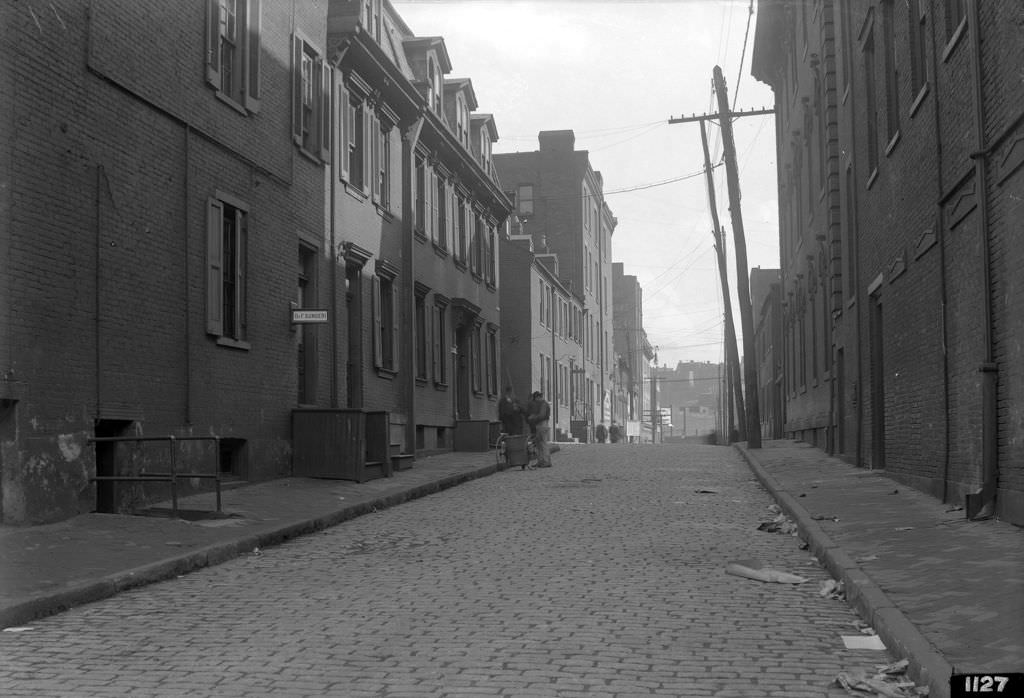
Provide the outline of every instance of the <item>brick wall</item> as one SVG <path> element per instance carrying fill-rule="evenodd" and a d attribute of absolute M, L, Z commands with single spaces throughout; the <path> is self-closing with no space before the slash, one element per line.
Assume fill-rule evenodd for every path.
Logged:
<path fill-rule="evenodd" d="M 96 419 L 130 419 L 136 434 L 214 434 L 245 439 L 247 465 L 241 474 L 257 479 L 289 473 L 289 414 L 297 393 L 295 341 L 287 322 L 288 302 L 295 297 L 298 231 L 316 238 L 324 232 L 322 166 L 295 156 L 290 139 L 290 54 L 291 8 L 263 4 L 263 101 L 259 114 L 246 116 L 217 98 L 204 81 L 204 14 L 200 4 L 191 12 L 134 3 L 91 3 L 63 0 L 33 15 L 26 8 L 10 13 L 4 46 L 18 100 L 14 103 L 10 245 L 7 271 L 11 283 L 10 351 L 4 368 L 23 384 L 15 410 L 17 448 L 3 451 L 3 519 L 14 523 L 51 520 L 93 509 L 95 461 L 87 441 Z M 221 190 L 249 204 L 247 350 L 218 346 L 205 330 L 207 199 Z M 300 3 L 295 23 L 314 37 L 324 20 L 311 3 Z M 322 342 L 320 364 L 327 367 L 329 342 Z M 156 455 L 143 457 L 142 463 L 156 464 Z M 326 377 L 318 392 L 327 395 Z"/>

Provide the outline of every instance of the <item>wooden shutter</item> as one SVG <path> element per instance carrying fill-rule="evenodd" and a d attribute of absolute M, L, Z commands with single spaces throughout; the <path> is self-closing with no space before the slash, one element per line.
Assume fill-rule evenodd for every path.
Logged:
<path fill-rule="evenodd" d="M 424 232 L 430 240 L 436 241 L 434 207 L 434 200 L 436 193 L 435 175 L 431 166 L 424 164 L 424 194 L 423 198 L 424 204 Z"/>
<path fill-rule="evenodd" d="M 223 206 L 221 202 L 211 198 L 208 203 L 206 232 L 207 240 L 207 274 L 206 307 L 207 333 L 219 336 L 223 334 L 223 243 L 222 230 Z"/>
<path fill-rule="evenodd" d="M 302 114 L 303 110 L 302 99 L 302 72 L 303 42 L 297 35 L 293 35 L 293 63 L 292 70 L 293 104 L 293 140 L 298 146 L 303 146 L 302 129 Z"/>
<path fill-rule="evenodd" d="M 219 0 L 207 0 L 206 9 L 207 24 L 206 39 L 206 78 L 207 82 L 219 89 L 221 84 L 219 43 L 220 37 L 220 5 Z"/>
<path fill-rule="evenodd" d="M 434 381 L 439 383 L 443 381 L 443 377 L 441 373 L 441 361 L 443 360 L 441 354 L 441 340 L 440 333 L 441 329 L 440 314 L 442 310 L 439 306 L 433 305 L 431 314 L 432 322 L 431 334 L 432 338 L 432 376 Z"/>
<path fill-rule="evenodd" d="M 319 118 L 320 132 L 320 157 L 325 163 L 329 163 L 331 159 L 331 133 L 332 69 L 325 61 L 321 60 L 317 62 L 321 71 L 320 90 L 320 114 Z"/>
<path fill-rule="evenodd" d="M 372 303 L 373 341 L 374 365 L 378 368 L 383 367 L 382 324 L 381 311 L 382 309 L 381 286 L 379 277 L 375 275 L 372 278 L 372 288 L 371 299 Z"/>
<path fill-rule="evenodd" d="M 372 112 L 368 101 L 363 101 L 362 138 L 362 144 L 361 151 L 362 155 L 363 179 L 363 192 L 368 193 L 372 190 L 371 181 L 371 151 L 372 121 Z"/>
<path fill-rule="evenodd" d="M 352 127 L 352 116 L 350 106 L 350 98 L 349 91 L 344 87 L 343 83 L 339 80 L 338 118 L 340 134 L 338 149 L 339 175 L 341 180 L 348 180 L 350 176 L 349 167 L 349 157 Z"/>
<path fill-rule="evenodd" d="M 397 371 L 399 366 L 399 347 L 400 319 L 398 292 L 398 283 L 393 279 L 390 285 L 391 301 L 391 326 L 390 330 L 392 334 L 391 351 L 391 369 Z"/>
<path fill-rule="evenodd" d="M 454 184 L 449 184 L 446 188 L 445 193 L 446 223 L 447 221 L 444 246 L 450 251 L 454 251 L 454 233 L 456 225 L 456 221 L 454 199 Z"/>
<path fill-rule="evenodd" d="M 374 112 L 371 116 L 371 188 L 373 201 L 378 202 L 381 200 L 381 179 L 380 175 L 381 167 L 381 135 L 380 122 Z"/>
<path fill-rule="evenodd" d="M 239 209 L 235 209 L 235 228 L 236 232 L 235 247 L 235 296 L 234 300 L 236 327 L 228 328 L 236 339 L 245 339 L 246 287 L 246 272 L 247 214 Z"/>
<path fill-rule="evenodd" d="M 248 0 L 247 13 L 247 29 L 246 60 L 247 68 L 245 98 L 245 108 L 251 112 L 258 112 L 260 107 L 261 83 L 261 0 Z"/>

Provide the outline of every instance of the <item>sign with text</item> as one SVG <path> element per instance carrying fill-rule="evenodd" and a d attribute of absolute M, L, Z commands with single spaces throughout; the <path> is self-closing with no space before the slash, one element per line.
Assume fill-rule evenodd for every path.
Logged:
<path fill-rule="evenodd" d="M 291 311 L 291 324 L 322 324 L 328 322 L 328 310 L 324 309 L 293 308 Z"/>

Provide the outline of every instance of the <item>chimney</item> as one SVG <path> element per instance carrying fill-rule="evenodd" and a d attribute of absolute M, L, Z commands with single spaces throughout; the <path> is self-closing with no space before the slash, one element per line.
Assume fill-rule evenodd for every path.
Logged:
<path fill-rule="evenodd" d="M 541 131 L 538 136 L 541 152 L 557 152 L 570 153 L 574 151 L 575 139 L 574 132 L 571 130 L 545 131 Z"/>

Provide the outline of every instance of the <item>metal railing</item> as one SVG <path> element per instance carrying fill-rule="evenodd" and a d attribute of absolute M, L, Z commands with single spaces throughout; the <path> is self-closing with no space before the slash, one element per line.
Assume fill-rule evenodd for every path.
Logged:
<path fill-rule="evenodd" d="M 136 475 L 98 475 L 90 478 L 90 482 L 169 482 L 171 486 L 172 508 L 172 516 L 178 518 L 178 497 L 177 482 L 179 478 L 202 478 L 215 480 L 216 510 L 219 514 L 222 510 L 221 497 L 221 477 L 219 459 L 221 436 L 169 436 L 103 437 L 88 437 L 87 442 L 93 444 L 131 442 L 153 442 L 164 441 L 168 442 L 170 459 L 170 472 L 144 473 Z M 182 441 L 215 441 L 213 473 L 187 472 L 178 472 L 175 444 Z"/>

